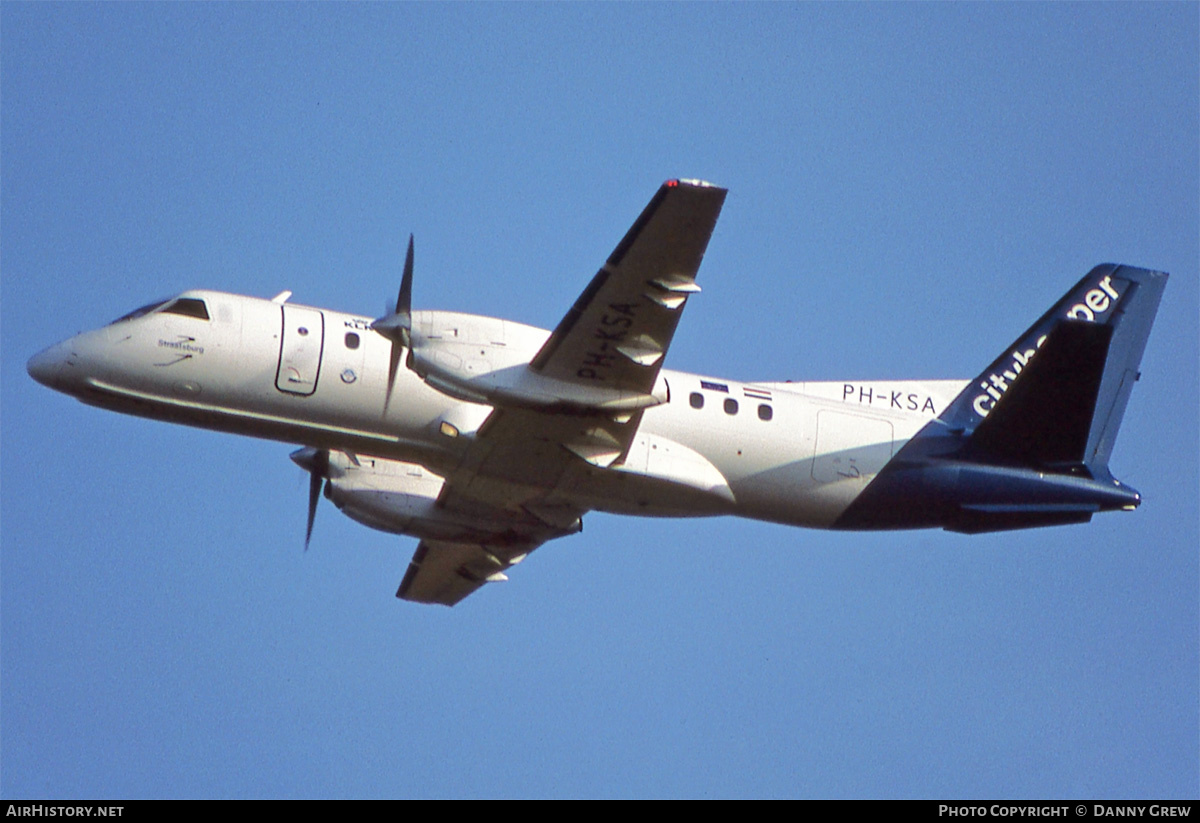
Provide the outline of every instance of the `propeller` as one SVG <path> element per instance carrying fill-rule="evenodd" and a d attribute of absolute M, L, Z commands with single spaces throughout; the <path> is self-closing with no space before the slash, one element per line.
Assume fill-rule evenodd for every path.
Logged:
<path fill-rule="evenodd" d="M 316 511 L 323 484 L 329 476 L 330 462 L 330 457 L 328 449 L 318 449 L 310 447 L 304 447 L 292 453 L 290 457 L 295 463 L 309 473 L 310 477 L 305 545 L 306 552 L 310 543 L 314 525 Z"/>
<path fill-rule="evenodd" d="M 389 313 L 373 322 L 370 328 L 391 341 L 387 390 L 385 397 L 384 413 L 386 417 L 392 394 L 401 354 L 402 348 L 411 348 L 411 331 L 412 327 L 411 304 L 414 246 L 413 235 L 410 235 L 401 283 L 395 306 Z"/>

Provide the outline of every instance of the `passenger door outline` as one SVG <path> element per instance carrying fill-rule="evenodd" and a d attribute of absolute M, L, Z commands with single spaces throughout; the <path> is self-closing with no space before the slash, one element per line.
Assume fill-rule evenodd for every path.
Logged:
<path fill-rule="evenodd" d="M 303 396 L 312 396 L 316 391 L 323 354 L 324 320 L 322 311 L 286 305 L 281 306 L 282 316 L 282 326 L 279 363 L 277 368 L 276 387 L 282 392 Z"/>

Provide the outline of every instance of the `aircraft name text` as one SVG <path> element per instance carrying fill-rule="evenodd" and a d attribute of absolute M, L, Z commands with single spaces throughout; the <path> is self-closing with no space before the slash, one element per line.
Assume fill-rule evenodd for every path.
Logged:
<path fill-rule="evenodd" d="M 181 336 L 179 340 L 171 341 L 165 340 L 160 338 L 157 343 L 158 347 L 200 355 L 204 354 L 204 346 L 193 345 L 195 338 L 188 336 Z"/>

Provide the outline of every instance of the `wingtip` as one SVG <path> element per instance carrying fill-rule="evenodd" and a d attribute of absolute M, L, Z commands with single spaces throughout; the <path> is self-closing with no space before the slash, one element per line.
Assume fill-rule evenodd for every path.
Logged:
<path fill-rule="evenodd" d="M 699 188 L 724 189 L 708 181 L 700 179 L 673 178 L 665 181 L 664 186 L 667 188 L 686 187 Z"/>

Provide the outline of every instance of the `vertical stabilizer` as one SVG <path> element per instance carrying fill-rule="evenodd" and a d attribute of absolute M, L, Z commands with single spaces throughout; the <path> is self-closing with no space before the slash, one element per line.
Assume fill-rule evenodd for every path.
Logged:
<path fill-rule="evenodd" d="M 1086 466 L 1094 476 L 1107 475 L 1107 465 L 1167 278 L 1165 273 L 1106 263 L 1093 269 L 970 384 L 947 408 L 939 420 L 948 427 L 971 435 L 963 456 L 979 460 L 1052 468 L 1071 463 Z"/>

